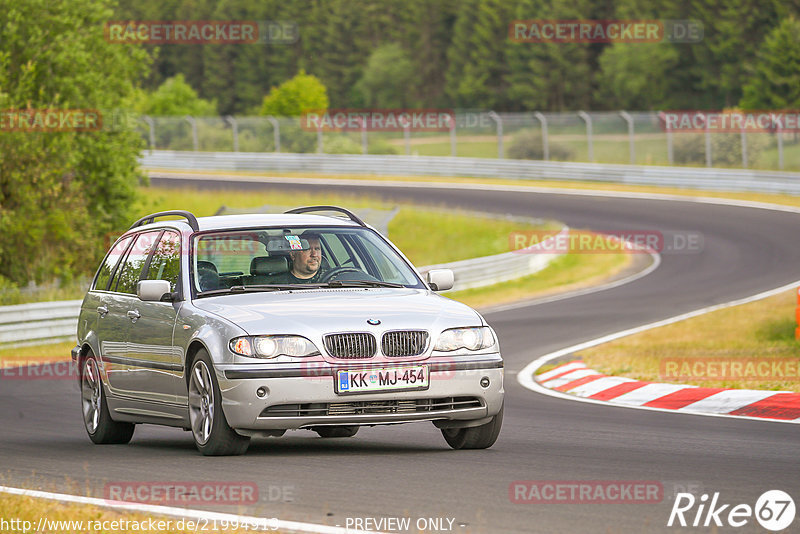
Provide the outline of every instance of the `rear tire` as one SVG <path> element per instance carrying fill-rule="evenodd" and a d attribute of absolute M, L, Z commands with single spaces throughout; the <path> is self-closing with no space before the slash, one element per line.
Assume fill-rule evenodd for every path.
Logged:
<path fill-rule="evenodd" d="M 314 427 L 313 430 L 323 438 L 346 438 L 355 436 L 360 427 L 358 426 L 325 426 L 321 427 Z"/>
<path fill-rule="evenodd" d="M 81 404 L 85 429 L 92 442 L 96 444 L 128 444 L 132 438 L 136 426 L 131 423 L 117 422 L 112 419 L 107 405 L 105 393 L 96 358 L 90 351 L 81 365 Z"/>
<path fill-rule="evenodd" d="M 203 455 L 212 456 L 240 455 L 245 453 L 249 445 L 250 438 L 237 434 L 227 423 L 222 407 L 220 390 L 209 354 L 206 350 L 202 349 L 197 353 L 191 367 L 188 386 L 189 411 L 192 434 L 197 448 Z"/>
<path fill-rule="evenodd" d="M 480 426 L 468 428 L 441 429 L 444 438 L 451 448 L 456 449 L 485 449 L 491 447 L 496 441 L 500 433 L 503 419 L 503 406 L 501 410 L 494 416 L 490 422 Z"/>

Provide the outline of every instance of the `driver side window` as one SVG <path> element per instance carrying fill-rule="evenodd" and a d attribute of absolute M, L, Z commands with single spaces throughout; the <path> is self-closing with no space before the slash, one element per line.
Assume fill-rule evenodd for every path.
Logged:
<path fill-rule="evenodd" d="M 362 265 L 358 258 L 353 252 L 351 247 L 342 240 L 343 235 L 339 234 L 323 234 L 325 245 L 324 250 L 329 251 L 332 257 L 330 260 L 330 269 L 340 266 L 352 266 L 363 270 Z"/>

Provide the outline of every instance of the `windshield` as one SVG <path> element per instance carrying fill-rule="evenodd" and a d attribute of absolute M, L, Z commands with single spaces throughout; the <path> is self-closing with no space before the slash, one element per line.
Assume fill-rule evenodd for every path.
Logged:
<path fill-rule="evenodd" d="M 214 232 L 195 237 L 193 263 L 193 282 L 195 290 L 201 295 L 236 291 L 293 289 L 307 287 L 375 286 L 424 288 L 425 286 L 408 263 L 374 231 L 364 228 L 320 227 L 283 227 Z"/>

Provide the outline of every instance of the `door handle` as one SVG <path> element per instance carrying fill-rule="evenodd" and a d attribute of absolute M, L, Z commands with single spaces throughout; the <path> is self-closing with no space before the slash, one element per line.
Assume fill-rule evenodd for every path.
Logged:
<path fill-rule="evenodd" d="M 105 317 L 105 316 L 108 312 L 108 308 L 104 306 L 98 306 L 96 309 L 98 313 L 99 313 L 101 318 Z"/>
<path fill-rule="evenodd" d="M 129 310 L 127 313 L 128 318 L 129 318 L 134 322 L 140 318 L 141 316 L 137 309 L 136 311 L 135 309 L 133 310 Z"/>

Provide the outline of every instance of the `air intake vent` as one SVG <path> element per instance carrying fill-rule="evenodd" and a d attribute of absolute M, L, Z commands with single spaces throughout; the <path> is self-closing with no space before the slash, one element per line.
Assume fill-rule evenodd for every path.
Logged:
<path fill-rule="evenodd" d="M 293 404 L 277 405 L 265 408 L 259 417 L 318 417 L 356 415 L 405 414 L 432 414 L 475 409 L 483 407 L 480 399 L 475 397 L 448 397 L 446 398 L 434 398 L 399 400 L 367 401 L 302 404 Z"/>
<path fill-rule="evenodd" d="M 329 334 L 324 337 L 325 346 L 329 354 L 335 358 L 346 359 L 366 359 L 371 358 L 375 355 L 377 348 L 377 344 L 374 336 L 369 333 L 342 333 L 338 334 Z"/>
<path fill-rule="evenodd" d="M 426 349 L 428 338 L 428 331 L 391 331 L 384 334 L 382 338 L 382 351 L 385 356 L 392 357 L 409 357 L 421 355 Z"/>

